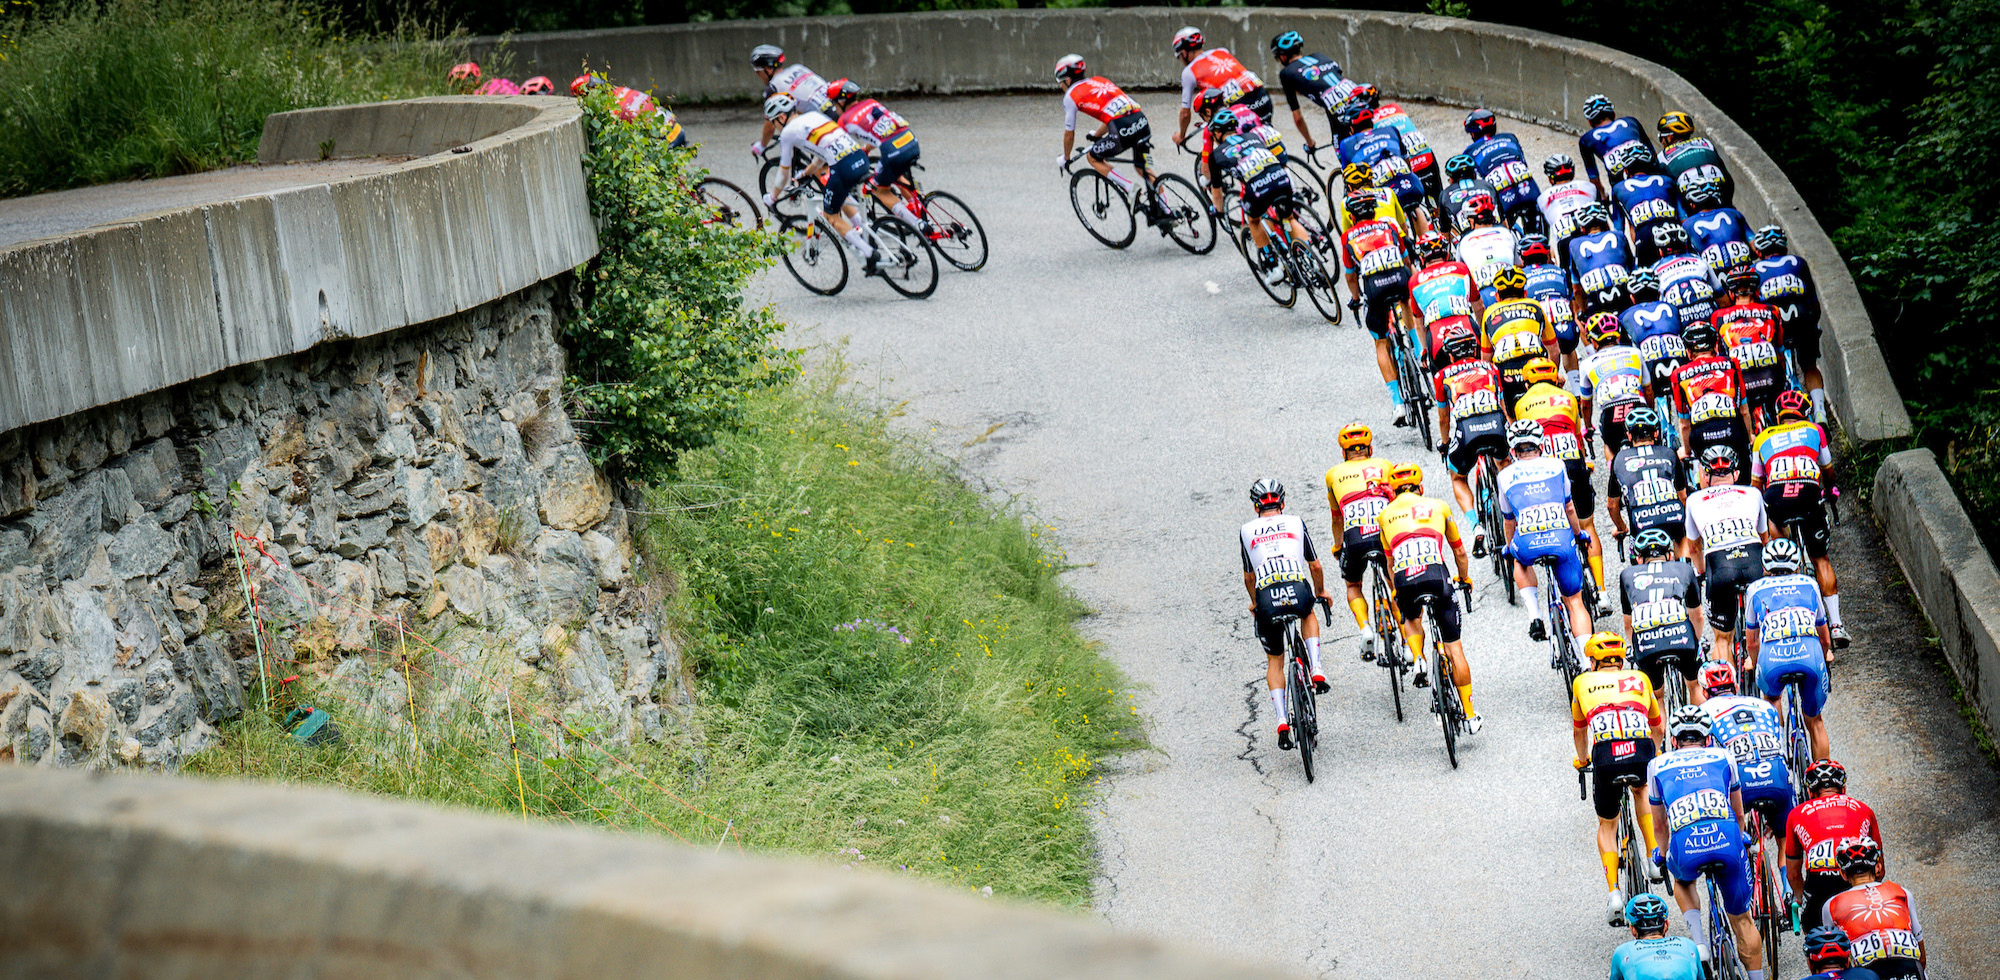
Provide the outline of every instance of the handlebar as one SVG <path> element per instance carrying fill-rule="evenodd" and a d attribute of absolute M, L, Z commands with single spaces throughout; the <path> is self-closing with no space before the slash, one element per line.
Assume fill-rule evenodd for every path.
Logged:
<path fill-rule="evenodd" d="M 1582 767 L 1576 768 L 1576 772 L 1579 789 L 1579 800 L 1587 799 L 1588 794 L 1587 787 L 1587 774 L 1593 770 L 1593 766 L 1588 763 Z"/>

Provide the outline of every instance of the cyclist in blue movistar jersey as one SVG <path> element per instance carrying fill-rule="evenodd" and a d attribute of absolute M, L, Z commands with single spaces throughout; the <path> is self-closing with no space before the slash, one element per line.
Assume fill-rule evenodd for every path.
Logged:
<path fill-rule="evenodd" d="M 1743 827 L 1744 811 L 1739 773 L 1729 752 L 1708 745 L 1712 724 L 1702 707 L 1688 704 L 1676 712 L 1667 726 L 1674 746 L 1648 765 L 1648 799 L 1657 822 L 1665 827 L 1669 836 L 1667 846 L 1654 852 L 1655 863 L 1670 874 L 1676 904 L 1680 907 L 1690 935 L 1708 961 L 1710 945 L 1701 906 L 1693 885 L 1706 872 L 1715 883 L 1736 939 L 1738 956 L 1750 980 L 1763 980 L 1761 937 L 1750 915 L 1752 889 Z"/>
<path fill-rule="evenodd" d="M 1700 184 L 1683 191 L 1682 200 L 1689 213 L 1683 224 L 1690 236 L 1692 250 L 1706 261 L 1717 277 L 1726 280 L 1731 272 L 1750 268 L 1753 259 L 1749 242 L 1750 229 L 1747 218 L 1739 211 L 1722 205 L 1719 192 L 1712 184 Z"/>
<path fill-rule="evenodd" d="M 1359 90 L 1359 85 L 1344 78 L 1343 70 L 1338 63 L 1322 55 L 1304 53 L 1305 40 L 1298 31 L 1286 31 L 1273 39 L 1270 50 L 1281 66 L 1280 82 L 1291 115 L 1309 153 L 1316 148 L 1300 106 L 1301 97 L 1322 107 L 1328 114 L 1329 128 L 1333 128 L 1333 113 Z M 1331 133 L 1329 142 L 1337 142 L 1339 133 Z"/>
<path fill-rule="evenodd" d="M 1561 256 L 1575 291 L 1574 304 L 1581 314 L 1588 315 L 1616 305 L 1621 308 L 1624 295 L 1623 283 L 1633 265 L 1631 249 L 1622 232 L 1612 227 L 1608 205 L 1597 202 L 1586 206 L 1578 215 L 1580 230 L 1562 245 Z"/>
<path fill-rule="evenodd" d="M 1801 706 L 1814 760 L 1829 758 L 1830 740 L 1822 715 L 1831 694 L 1826 652 L 1834 648 L 1825 603 L 1813 576 L 1799 574 L 1804 559 L 1797 545 L 1787 538 L 1776 538 L 1765 545 L 1763 555 L 1764 576 L 1751 584 L 1744 594 L 1747 669 L 1754 670 L 1758 688 L 1768 702 L 1778 703 L 1787 682 L 1798 682 Z"/>
<path fill-rule="evenodd" d="M 1760 281 L 1757 299 L 1778 309 L 1784 325 L 1783 342 L 1791 351 L 1811 397 L 1816 421 L 1824 425 L 1828 421 L 1822 375 L 1818 367 L 1821 335 L 1821 308 L 1811 270 L 1802 258 L 1790 253 L 1785 232 L 1778 225 L 1767 225 L 1753 231 L 1751 242 L 1756 261 L 1753 266 Z"/>
<path fill-rule="evenodd" d="M 1651 267 L 1659 280 L 1660 298 L 1674 307 L 1684 329 L 1698 323 L 1707 324 L 1718 307 L 1717 296 L 1721 281 L 1709 267 L 1707 261 L 1690 251 L 1691 241 L 1686 228 L 1677 223 L 1660 223 L 1653 228 L 1654 242 L 1658 257 Z"/>
<path fill-rule="evenodd" d="M 1611 960 L 1609 980 L 1701 980 L 1704 976 L 1699 948 L 1688 938 L 1667 936 L 1667 925 L 1670 913 L 1666 901 L 1651 893 L 1640 893 L 1625 902 L 1624 919 L 1634 938 L 1618 947 Z"/>
<path fill-rule="evenodd" d="M 1682 337 L 1682 328 L 1677 309 L 1660 299 L 1659 277 L 1649 268 L 1641 267 L 1634 270 L 1625 282 L 1633 304 L 1619 314 L 1620 323 L 1630 343 L 1638 349 L 1651 377 L 1651 385 L 1656 399 L 1665 400 L 1669 392 L 1673 370 L 1686 362 L 1690 356 Z"/>
<path fill-rule="evenodd" d="M 1627 168 L 1623 177 L 1613 185 L 1611 197 L 1629 232 L 1640 264 L 1649 265 L 1658 260 L 1658 253 L 1653 241 L 1653 228 L 1664 223 L 1679 223 L 1681 217 L 1677 190 L 1672 182 L 1651 159 L 1635 162 Z"/>
<path fill-rule="evenodd" d="M 1763 699 L 1739 695 L 1735 669 L 1726 661 L 1716 660 L 1703 664 L 1699 676 L 1700 704 L 1711 720 L 1713 744 L 1729 751 L 1737 766 L 1745 807 L 1760 812 L 1773 835 L 1782 838 L 1784 823 L 1796 801 L 1782 738 L 1782 724 L 1777 709 Z"/>
<path fill-rule="evenodd" d="M 1537 559 L 1554 558 L 1552 579 L 1569 611 L 1570 629 L 1579 647 L 1592 631 L 1593 617 L 1582 599 L 1585 566 L 1577 544 L 1591 540 L 1573 504 L 1567 467 L 1562 460 L 1543 454 L 1544 429 L 1539 422 L 1523 418 L 1508 425 L 1508 442 L 1515 461 L 1500 472 L 1497 487 L 1508 539 L 1507 549 L 1515 561 L 1514 578 L 1534 619 L 1530 623 L 1529 634 L 1537 643 L 1548 640 L 1547 626 L 1541 615 L 1533 569 Z"/>
<path fill-rule="evenodd" d="M 1472 159 L 1479 175 L 1496 189 L 1500 212 L 1511 223 L 1518 223 L 1521 232 L 1548 232 L 1538 209 L 1540 190 L 1532 175 L 1519 139 L 1512 133 L 1497 133 L 1497 117 L 1489 110 L 1475 109 L 1466 117 L 1464 128 L 1472 140 L 1463 152 Z"/>
<path fill-rule="evenodd" d="M 1604 187 L 1599 181 L 1598 160 L 1602 160 L 1614 183 L 1629 172 L 1631 162 L 1643 155 L 1649 161 L 1653 155 L 1652 144 L 1639 121 L 1632 116 L 1618 117 L 1611 99 L 1602 94 L 1595 94 L 1586 99 L 1583 109 L 1585 118 L 1591 128 L 1579 138 L 1579 148 L 1589 181 L 1597 188 L 1600 198 L 1604 197 Z"/>

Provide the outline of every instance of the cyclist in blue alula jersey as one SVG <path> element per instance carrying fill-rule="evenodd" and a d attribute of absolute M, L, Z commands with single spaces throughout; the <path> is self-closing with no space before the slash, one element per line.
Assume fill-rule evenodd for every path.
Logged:
<path fill-rule="evenodd" d="M 1665 827 L 1669 836 L 1666 847 L 1654 850 L 1655 863 L 1671 876 L 1674 896 L 1694 942 L 1708 961 L 1710 944 L 1695 883 L 1704 872 L 1715 882 L 1737 943 L 1737 953 L 1750 980 L 1763 980 L 1761 937 L 1750 915 L 1752 888 L 1746 847 L 1740 777 L 1730 753 L 1708 745 L 1712 724 L 1701 706 L 1685 705 L 1675 713 L 1668 727 L 1674 748 L 1651 761 L 1648 770 L 1648 799 L 1658 824 Z"/>
<path fill-rule="evenodd" d="M 1651 893 L 1640 893 L 1625 902 L 1625 920 L 1634 938 L 1618 947 L 1611 960 L 1609 980 L 1704 980 L 1699 949 L 1690 939 L 1666 935 L 1670 913 L 1666 901 Z"/>
<path fill-rule="evenodd" d="M 1531 613 L 1530 636 L 1538 643 L 1548 639 L 1533 570 L 1536 561 L 1546 558 L 1554 560 L 1552 580 L 1569 612 L 1570 630 L 1580 648 L 1592 631 L 1593 619 L 1581 597 L 1586 567 L 1577 545 L 1590 540 L 1573 503 L 1567 467 L 1562 460 L 1543 454 L 1545 433 L 1540 423 L 1527 418 L 1510 423 L 1506 436 L 1515 461 L 1500 472 L 1497 487 L 1508 539 L 1507 547 L 1515 561 L 1514 578 Z"/>
<path fill-rule="evenodd" d="M 1583 108 L 1584 115 L 1591 128 L 1579 138 L 1579 148 L 1588 179 L 1596 188 L 1600 199 L 1606 198 L 1605 189 L 1599 181 L 1598 160 L 1603 160 L 1612 180 L 1619 181 L 1634 160 L 1643 157 L 1650 160 L 1653 155 L 1653 146 L 1641 123 L 1634 116 L 1617 117 L 1613 102 L 1604 94 L 1594 94 L 1585 100 Z"/>
<path fill-rule="evenodd" d="M 1801 707 L 1815 760 L 1830 756 L 1830 740 L 1822 716 L 1831 688 L 1825 652 L 1833 648 L 1826 606 L 1814 577 L 1799 573 L 1804 556 L 1792 540 L 1780 537 L 1767 543 L 1763 553 L 1764 576 L 1751 584 L 1744 594 L 1747 664 L 1756 671 L 1757 687 L 1768 702 L 1777 703 L 1787 683 L 1799 683 Z"/>

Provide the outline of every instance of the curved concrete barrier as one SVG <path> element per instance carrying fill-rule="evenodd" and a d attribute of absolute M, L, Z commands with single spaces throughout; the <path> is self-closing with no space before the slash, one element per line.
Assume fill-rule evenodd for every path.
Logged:
<path fill-rule="evenodd" d="M 1353 77 L 1367 79 L 1394 96 L 1484 106 L 1559 128 L 1581 131 L 1581 102 L 1595 91 L 1609 94 L 1622 112 L 1653 120 L 1668 107 L 1689 111 L 1726 156 L 1738 181 L 1737 205 L 1753 222 L 1780 221 L 1818 277 L 1827 324 L 1823 367 L 1834 408 L 1850 437 L 1863 442 L 1908 435 L 1909 418 L 1879 352 L 1869 318 L 1841 257 L 1780 169 L 1743 130 L 1677 74 L 1650 62 L 1605 47 L 1527 30 L 1450 18 L 1368 11 L 1156 8 L 1152 9 L 1046 11 L 998 10 L 729 22 L 511 36 L 507 41 L 514 58 L 535 72 L 563 78 L 587 62 L 621 80 L 683 101 L 748 99 L 758 91 L 746 55 L 758 43 L 776 43 L 829 78 L 847 74 L 879 91 L 968 92 L 1053 87 L 1051 67 L 1063 53 L 1081 52 L 1095 70 L 1126 85 L 1177 87 L 1179 66 L 1169 52 L 1169 38 L 1184 23 L 1202 28 L 1211 46 L 1227 46 L 1273 83 L 1277 66 L 1266 59 L 1268 40 L 1285 29 L 1302 30 L 1310 48 L 1339 59 Z M 499 38 L 474 42 L 478 54 L 490 50 Z M 1458 134 L 1431 134 L 1443 145 Z"/>
<path fill-rule="evenodd" d="M 740 857 L 637 837 L 443 810 L 328 791 L 153 776 L 102 777 L 0 766 L 0 977 L 300 977 L 658 980 L 930 980 L 1089 978 L 1096 980 L 1279 980 L 1292 974 L 1234 963 L 1111 930 L 1101 924 L 866 872 Z"/>
<path fill-rule="evenodd" d="M 0 432 L 159 390 L 234 366 L 306 350 L 328 339 L 372 335 L 470 309 L 572 269 L 598 251 L 580 161 L 584 146 L 580 112 L 569 99 L 447 97 L 293 112 L 270 117 L 259 152 L 263 163 L 364 156 L 415 158 L 360 175 L 175 208 L 0 248 Z"/>
<path fill-rule="evenodd" d="M 1884 525 L 1887 538 L 1915 598 L 1937 632 L 1948 663 L 1989 733 L 2000 732 L 2000 572 L 1930 449 L 1913 449 L 1888 456 L 1875 475 L 1871 508 Z"/>

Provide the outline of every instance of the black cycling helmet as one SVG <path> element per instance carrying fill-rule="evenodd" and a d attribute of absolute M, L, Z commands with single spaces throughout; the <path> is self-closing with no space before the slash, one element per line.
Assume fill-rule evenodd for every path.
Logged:
<path fill-rule="evenodd" d="M 750 56 L 750 64 L 755 69 L 773 69 L 784 63 L 786 56 L 782 49 L 774 45 L 763 44 L 755 47 Z"/>
<path fill-rule="evenodd" d="M 1642 530 L 1634 537 L 1633 552 L 1641 561 L 1663 560 L 1671 554 L 1674 548 L 1674 541 L 1667 531 L 1656 527 Z"/>
<path fill-rule="evenodd" d="M 1788 239 L 1782 228 L 1774 224 L 1756 228 L 1751 237 L 1751 245 L 1756 255 L 1761 258 L 1787 254 L 1788 250 Z"/>
<path fill-rule="evenodd" d="M 1615 118 L 1615 108 L 1613 102 L 1605 95 L 1600 93 L 1589 96 L 1583 104 L 1583 113 L 1585 120 L 1594 125 L 1599 124 L 1600 120 Z"/>
<path fill-rule="evenodd" d="M 1476 177 L 1476 165 L 1472 158 L 1465 154 L 1458 154 L 1447 159 L 1444 165 L 1445 175 L 1452 180 L 1470 179 Z"/>
<path fill-rule="evenodd" d="M 1843 929 L 1837 927 L 1821 925 L 1808 931 L 1803 938 L 1803 951 L 1809 967 L 1816 970 L 1826 966 L 1843 966 L 1851 959 L 1852 951 L 1851 941 Z"/>
<path fill-rule="evenodd" d="M 1738 266 L 1727 271 L 1724 276 L 1724 285 L 1730 292 L 1754 297 L 1759 293 L 1761 278 L 1754 268 L 1747 266 Z"/>
<path fill-rule="evenodd" d="M 1814 762 L 1805 769 L 1802 782 L 1810 795 L 1816 795 L 1822 790 L 1831 788 L 1844 794 L 1847 784 L 1847 774 L 1843 765 L 1831 759 L 1822 759 Z"/>
<path fill-rule="evenodd" d="M 1851 877 L 1859 873 L 1874 873 L 1882 862 L 1883 852 L 1878 842 L 1866 837 L 1843 838 L 1837 849 L 1834 860 L 1844 876 Z"/>
<path fill-rule="evenodd" d="M 1279 56 L 1295 56 L 1303 51 L 1304 41 L 1302 35 L 1293 29 L 1276 36 L 1271 42 L 1270 48 L 1273 54 Z M 1335 65 L 1330 68 L 1332 73 L 1336 78 L 1340 77 L 1340 69 Z"/>
<path fill-rule="evenodd" d="M 1702 469 L 1712 475 L 1740 472 L 1740 459 L 1735 449 L 1727 445 L 1714 445 L 1703 451 L 1700 458 Z"/>
<path fill-rule="evenodd" d="M 1663 254 L 1679 254 L 1688 250 L 1690 245 L 1690 239 L 1685 227 L 1674 221 L 1667 220 L 1653 226 L 1652 233 L 1654 247 Z"/>
<path fill-rule="evenodd" d="M 1657 273 L 1650 268 L 1644 267 L 1629 272 L 1624 286 L 1634 301 L 1649 301 L 1658 299 L 1661 285 Z"/>
<path fill-rule="evenodd" d="M 1473 110 L 1466 116 L 1463 126 L 1465 132 L 1475 140 L 1493 136 L 1497 131 L 1497 117 L 1489 110 L 1481 108 Z"/>
<path fill-rule="evenodd" d="M 1717 334 L 1713 326 L 1704 321 L 1688 325 L 1684 330 L 1682 336 L 1687 347 L 1692 351 L 1714 351 L 1718 340 Z"/>
<path fill-rule="evenodd" d="M 1627 434 L 1636 436 L 1642 433 L 1648 433 L 1656 438 L 1660 432 L 1661 420 L 1656 411 L 1649 406 L 1641 405 L 1630 409 L 1624 423 Z"/>
<path fill-rule="evenodd" d="M 1267 478 L 1256 480 L 1249 490 L 1250 499 L 1259 511 L 1272 506 L 1282 506 L 1285 499 L 1285 489 L 1279 481 Z"/>
<path fill-rule="evenodd" d="M 1553 183 L 1564 183 L 1574 179 L 1576 172 L 1576 163 L 1569 155 L 1562 153 L 1556 153 L 1548 157 L 1544 162 L 1543 167 L 1546 177 Z"/>
<path fill-rule="evenodd" d="M 1348 195 L 1344 198 L 1343 205 L 1348 214 L 1358 220 L 1365 220 L 1374 216 L 1381 201 L 1372 194 L 1365 191 L 1358 191 Z"/>
<path fill-rule="evenodd" d="M 1691 212 L 1699 212 L 1721 207 L 1722 201 L 1720 190 L 1713 181 L 1696 181 L 1682 191 L 1682 200 Z"/>
<path fill-rule="evenodd" d="M 1479 354 L 1480 350 L 1477 339 L 1468 334 L 1455 337 L 1445 342 L 1442 349 L 1448 363 L 1453 363 L 1476 358 Z"/>

